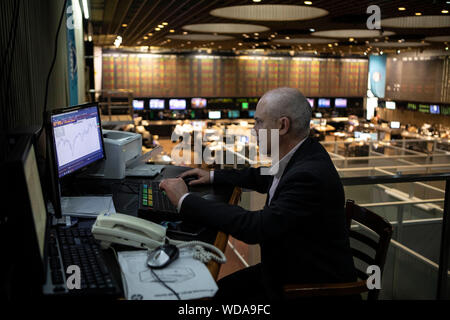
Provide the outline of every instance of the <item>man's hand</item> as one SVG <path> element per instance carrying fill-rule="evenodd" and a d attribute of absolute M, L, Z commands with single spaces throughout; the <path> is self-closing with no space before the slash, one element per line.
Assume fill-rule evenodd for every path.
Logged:
<path fill-rule="evenodd" d="M 203 184 L 210 184 L 210 172 L 208 171 L 197 168 L 194 169 L 186 171 L 179 175 L 179 178 L 182 178 L 191 176 L 195 176 L 198 178 L 195 180 L 193 180 L 188 184 L 192 186 Z"/>
<path fill-rule="evenodd" d="M 185 183 L 181 178 L 172 178 L 170 179 L 166 179 L 162 181 L 161 182 L 159 186 L 160 189 L 166 192 L 166 194 L 171 202 L 175 207 L 178 205 L 179 200 L 184 194 L 188 193 L 188 188 Z"/>

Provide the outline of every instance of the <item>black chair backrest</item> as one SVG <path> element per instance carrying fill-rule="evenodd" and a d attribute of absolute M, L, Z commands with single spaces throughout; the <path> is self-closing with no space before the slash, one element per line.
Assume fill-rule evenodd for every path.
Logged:
<path fill-rule="evenodd" d="M 353 256 L 366 263 L 369 265 L 377 265 L 383 273 L 383 270 L 392 233 L 392 225 L 385 219 L 371 211 L 355 204 L 353 200 L 347 200 L 346 205 L 346 221 L 350 237 L 357 240 L 375 250 L 375 257 L 371 257 L 367 254 L 358 249 L 352 248 L 352 252 Z M 357 222 L 375 232 L 379 237 L 378 242 L 361 233 L 355 231 L 350 228 L 352 220 Z M 375 300 L 378 298 L 379 290 L 374 289 L 369 291 L 368 300 Z M 360 279 L 364 280 L 368 277 L 365 271 L 357 269 L 357 274 Z"/>

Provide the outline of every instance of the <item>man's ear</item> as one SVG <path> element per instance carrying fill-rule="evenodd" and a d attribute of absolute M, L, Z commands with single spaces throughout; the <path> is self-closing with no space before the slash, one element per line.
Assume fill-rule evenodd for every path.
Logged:
<path fill-rule="evenodd" d="M 280 123 L 279 134 L 282 135 L 284 135 L 288 133 L 290 128 L 290 119 L 287 117 L 282 117 L 279 119 Z"/>

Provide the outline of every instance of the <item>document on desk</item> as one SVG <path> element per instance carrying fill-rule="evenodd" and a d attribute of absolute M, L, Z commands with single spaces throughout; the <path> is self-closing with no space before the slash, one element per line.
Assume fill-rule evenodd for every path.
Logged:
<path fill-rule="evenodd" d="M 107 195 L 103 196 L 91 196 L 69 197 L 61 197 L 61 204 L 62 214 L 66 216 L 83 217 L 90 218 L 95 217 L 101 213 L 105 212 L 116 213 L 114 203 L 111 195 Z"/>
<path fill-rule="evenodd" d="M 163 269 L 152 269 L 162 281 L 176 292 L 182 300 L 189 299 L 197 299 L 214 296 L 218 289 L 216 284 L 205 264 L 198 260 L 193 258 L 193 252 L 191 248 L 181 248 L 179 258 Z M 147 251 L 136 251 L 118 252 L 118 259 L 122 272 L 122 279 L 125 291 L 126 299 L 131 300 L 177 300 L 177 296 L 156 279 L 147 265 Z"/>

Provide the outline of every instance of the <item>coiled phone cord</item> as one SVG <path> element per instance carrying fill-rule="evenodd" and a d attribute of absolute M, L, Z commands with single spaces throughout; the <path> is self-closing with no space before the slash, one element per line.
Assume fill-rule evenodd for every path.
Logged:
<path fill-rule="evenodd" d="M 165 237 L 169 242 L 177 246 L 179 249 L 187 247 L 193 247 L 194 251 L 193 254 L 193 258 L 197 259 L 201 261 L 206 264 L 211 260 L 215 261 L 222 264 L 226 263 L 227 259 L 221 250 L 211 244 L 200 241 L 191 241 L 187 242 L 175 240 Z M 207 249 L 211 251 L 207 251 Z"/>

